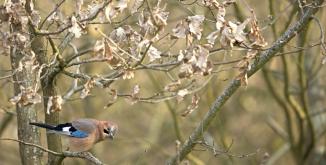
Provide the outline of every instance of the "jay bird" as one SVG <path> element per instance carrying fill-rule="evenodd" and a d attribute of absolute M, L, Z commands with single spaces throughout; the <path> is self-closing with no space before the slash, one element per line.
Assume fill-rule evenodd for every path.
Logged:
<path fill-rule="evenodd" d="M 94 144 L 95 144 L 106 139 L 107 138 L 113 139 L 118 129 L 117 125 L 116 124 L 109 121 L 101 121 L 93 119 L 79 119 L 68 123 L 60 124 L 56 126 L 50 125 L 43 123 L 39 123 L 31 122 L 30 125 L 32 125 L 40 127 L 45 128 L 50 131 L 47 132 L 50 133 L 54 133 L 63 135 L 68 136 L 69 140 L 69 150 L 79 152 L 86 151 L 92 148 Z"/>

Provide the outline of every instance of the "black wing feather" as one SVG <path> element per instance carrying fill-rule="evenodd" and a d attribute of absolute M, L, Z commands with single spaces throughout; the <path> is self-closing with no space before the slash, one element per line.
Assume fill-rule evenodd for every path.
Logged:
<path fill-rule="evenodd" d="M 72 123 L 63 123 L 65 124 L 60 124 L 56 126 L 54 130 L 59 131 L 63 131 L 63 128 L 67 127 L 71 127 L 69 129 L 69 132 L 73 132 L 78 130 L 76 128 L 72 126 Z"/>
<path fill-rule="evenodd" d="M 30 122 L 30 125 L 34 125 L 39 127 L 48 129 L 53 130 L 55 130 L 55 127 L 54 126 L 43 123 L 40 123 Z"/>
<path fill-rule="evenodd" d="M 71 127 L 69 128 L 69 132 L 73 132 L 78 130 L 74 127 L 73 127 L 71 123 L 68 123 L 60 124 L 56 126 L 48 125 L 50 124 L 40 123 L 30 122 L 30 125 L 34 125 L 39 127 L 44 128 L 51 130 L 58 131 L 63 131 L 63 128 L 67 127 Z"/>

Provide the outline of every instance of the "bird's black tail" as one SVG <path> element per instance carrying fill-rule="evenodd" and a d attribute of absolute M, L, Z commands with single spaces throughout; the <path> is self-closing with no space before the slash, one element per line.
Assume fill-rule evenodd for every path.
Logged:
<path fill-rule="evenodd" d="M 54 130 L 57 128 L 54 126 L 43 123 L 30 122 L 29 124 L 31 125 L 38 126 L 38 127 L 45 128 L 50 130 Z"/>

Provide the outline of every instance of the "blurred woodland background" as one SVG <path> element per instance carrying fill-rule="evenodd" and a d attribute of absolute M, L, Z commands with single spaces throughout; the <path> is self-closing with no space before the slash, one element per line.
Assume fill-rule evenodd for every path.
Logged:
<path fill-rule="evenodd" d="M 234 78 L 241 81 L 241 86 L 221 108 L 191 152 L 181 163 L 189 164 L 326 164 L 326 100 L 326 77 L 325 66 L 321 63 L 326 63 L 325 41 L 326 10 L 322 0 L 238 0 L 234 1 L 210 0 L 162 0 L 159 5 L 156 0 L 115 1 L 105 4 L 110 1 L 72 0 L 50 0 L 34 1 L 34 11 L 23 11 L 21 7 L 17 6 L 10 19 L 14 20 L 15 14 L 29 15 L 22 29 L 15 30 L 6 18 L 10 7 L 15 8 L 7 1 L 1 0 L 1 19 L 0 104 L 0 138 L 18 139 L 17 132 L 17 116 L 26 118 L 25 124 L 32 120 L 56 122 L 65 122 L 80 118 L 91 118 L 115 121 L 120 128 L 114 141 L 108 140 L 97 144 L 90 152 L 104 163 L 113 165 L 128 164 L 164 164 L 179 151 L 183 143 L 203 119 L 216 99 Z M 247 80 L 247 72 L 254 61 L 259 59 L 260 54 L 272 46 L 274 42 L 288 29 L 297 22 L 308 8 L 316 8 L 317 12 L 308 24 L 278 51 L 276 55 L 257 72 Z M 19 143 L 12 141 L 0 140 L 0 164 L 20 164 Z M 30 57 L 14 63 L 12 58 L 17 46 Z M 75 158 L 64 158 L 64 164 L 88 164 L 87 160 Z M 45 130 L 40 130 L 40 145 L 47 148 L 47 135 Z M 24 84 L 24 89 L 14 85 L 29 78 L 33 79 L 31 83 Z M 31 119 L 28 112 L 20 116 L 17 107 L 25 112 L 33 110 L 36 114 Z M 17 73 L 30 68 L 34 77 Z M 56 69 L 60 70 L 51 78 L 42 77 Z M 40 159 L 46 162 L 48 153 L 44 152 Z M 32 66 L 19 68 L 19 63 Z M 47 59 L 37 58 L 41 52 Z M 27 76 L 20 79 L 14 78 L 18 75 Z M 223 30 L 228 29 L 230 34 L 225 34 Z M 22 96 L 26 95 L 27 103 L 23 100 Z M 95 17 L 88 16 L 94 13 Z M 322 5 L 314 7 L 317 3 Z M 46 92 L 50 85 L 50 91 Z"/>

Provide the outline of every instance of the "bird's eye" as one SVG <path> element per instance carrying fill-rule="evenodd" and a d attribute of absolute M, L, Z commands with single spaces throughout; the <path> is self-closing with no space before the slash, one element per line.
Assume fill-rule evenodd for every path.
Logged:
<path fill-rule="evenodd" d="M 106 129 L 104 129 L 104 133 L 109 134 L 109 131 Z"/>

